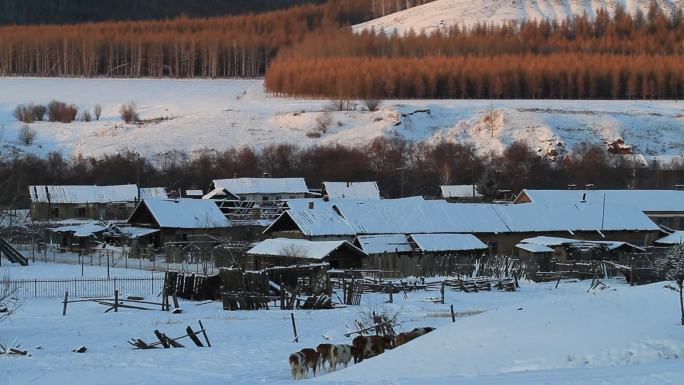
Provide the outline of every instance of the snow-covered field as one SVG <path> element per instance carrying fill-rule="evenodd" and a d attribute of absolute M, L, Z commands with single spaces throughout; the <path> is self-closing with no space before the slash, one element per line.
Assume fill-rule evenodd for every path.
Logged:
<path fill-rule="evenodd" d="M 0 327 L 0 340 L 4 343 L 18 342 L 32 353 L 30 357 L 0 356 L 0 384 L 181 384 L 220 383 L 225 384 L 292 383 L 286 358 L 291 352 L 323 342 L 325 334 L 332 342 L 350 341 L 343 334 L 362 308 L 387 306 L 391 311 L 399 311 L 403 331 L 418 326 L 437 326 L 436 331 L 380 356 L 318 378 L 313 382 L 341 384 L 605 384 L 681 384 L 684 373 L 684 327 L 680 326 L 676 295 L 657 284 L 630 288 L 623 281 L 608 281 L 610 288 L 587 293 L 589 282 L 562 281 L 559 286 L 522 282 L 519 291 L 512 293 L 499 292 L 463 293 L 447 291 L 445 305 L 426 302 L 425 298 L 439 296 L 436 292 L 412 292 L 407 299 L 397 294 L 393 305 L 384 305 L 385 295 L 364 295 L 361 306 L 327 311 L 294 311 L 301 342 L 293 344 L 289 312 L 280 310 L 227 312 L 218 302 L 206 304 L 182 302 L 183 314 L 175 315 L 159 311 L 122 310 L 103 314 L 103 306 L 91 303 L 71 304 L 67 316 L 62 316 L 60 300 L 26 299 L 19 313 Z M 133 337 L 154 341 L 153 329 L 158 329 L 172 336 L 182 336 L 186 325 L 196 326 L 199 319 L 205 324 L 213 347 L 158 350 L 134 350 L 125 342 Z M 450 303 L 463 315 L 451 324 L 448 310 Z M 85 354 L 71 353 L 72 349 L 81 345 L 89 347 Z M 55 276 L 69 273 L 58 265 L 46 264 L 55 267 Z M 9 266 L 9 273 L 19 269 L 26 273 L 26 269 Z M 44 274 L 46 266 L 35 274 Z"/>
<path fill-rule="evenodd" d="M 676 101 L 582 101 L 560 100 L 505 100 L 492 102 L 481 100 L 409 100 L 385 101 L 380 111 L 374 112 L 358 111 L 333 112 L 333 126 L 320 138 L 307 138 L 329 101 L 272 97 L 264 91 L 262 80 L 200 80 L 0 78 L 0 137 L 6 151 L 15 150 L 43 155 L 53 150 L 69 155 L 97 156 L 127 149 L 146 155 L 154 155 L 176 150 L 191 152 L 204 149 L 221 149 L 244 145 L 259 148 L 272 143 L 291 143 L 305 145 L 340 143 L 353 145 L 367 143 L 370 139 L 381 136 L 430 141 L 447 140 L 472 143 L 482 152 L 499 151 L 515 140 L 525 141 L 540 153 L 571 148 L 579 141 L 609 143 L 620 137 L 644 154 L 684 155 L 684 104 Z M 54 99 L 76 104 L 80 109 L 92 109 L 97 102 L 104 107 L 101 121 L 62 123 L 39 122 L 30 124 L 38 133 L 34 145 L 26 146 L 19 143 L 17 134 L 22 124 L 14 119 L 12 112 L 19 103 L 48 103 Z M 119 105 L 128 101 L 136 101 L 142 118 L 172 117 L 172 119 L 142 126 L 124 125 L 118 114 Z M 494 131 L 485 121 L 490 114 L 494 116 Z M 408 113 L 429 108 L 428 112 Z"/>
<path fill-rule="evenodd" d="M 355 32 L 373 29 L 377 31 L 383 30 L 388 33 L 396 32 L 400 34 L 406 33 L 412 29 L 417 33 L 430 33 L 436 31 L 443 31 L 454 25 L 469 26 L 479 23 L 492 23 L 497 24 L 508 21 L 541 20 L 545 19 L 561 21 L 569 17 L 586 14 L 592 18 L 598 9 L 606 9 L 611 13 L 619 3 L 628 12 L 634 14 L 639 10 L 646 14 L 652 0 L 437 0 L 426 4 L 394 13 L 353 26 Z M 658 5 L 668 13 L 675 6 L 683 7 L 684 0 L 657 0 Z"/>

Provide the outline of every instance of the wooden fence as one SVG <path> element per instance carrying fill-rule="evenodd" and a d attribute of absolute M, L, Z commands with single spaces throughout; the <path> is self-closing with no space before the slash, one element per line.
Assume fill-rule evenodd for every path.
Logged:
<path fill-rule="evenodd" d="M 108 278 L 104 277 L 88 278 L 41 278 L 0 280 L 0 287 L 8 285 L 14 296 L 20 298 L 63 298 L 66 291 L 69 291 L 69 296 L 82 298 L 111 296 L 116 289 L 123 295 L 156 295 L 163 290 L 164 276 L 152 276 L 146 277 L 118 277 Z"/>

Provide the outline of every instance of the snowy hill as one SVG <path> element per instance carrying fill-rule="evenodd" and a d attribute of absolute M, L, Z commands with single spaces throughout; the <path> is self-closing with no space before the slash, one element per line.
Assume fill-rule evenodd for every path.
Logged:
<path fill-rule="evenodd" d="M 412 29 L 417 33 L 425 32 L 429 33 L 435 30 L 442 30 L 456 24 L 469 26 L 478 23 L 499 23 L 511 20 L 521 21 L 535 19 L 540 20 L 544 19 L 561 20 L 571 16 L 586 14 L 593 17 L 598 9 L 606 9 L 612 12 L 618 4 L 622 4 L 626 11 L 635 14 L 639 8 L 645 14 L 652 0 L 437 0 L 432 2 L 353 26 L 355 31 L 374 28 L 377 32 L 382 29 L 389 33 L 396 29 L 399 34 L 403 34 Z M 684 6 L 684 0 L 657 0 L 658 4 L 668 13 L 675 6 Z"/>
<path fill-rule="evenodd" d="M 18 151 L 43 155 L 56 150 L 66 155 L 95 156 L 129 149 L 148 156 L 175 150 L 190 152 L 207 148 L 219 150 L 244 145 L 259 148 L 272 143 L 292 143 L 302 145 L 340 143 L 352 145 L 363 144 L 376 137 L 396 137 L 429 142 L 447 140 L 472 143 L 483 153 L 502 150 L 513 141 L 523 140 L 541 154 L 562 153 L 581 141 L 608 144 L 621 137 L 639 152 L 654 155 L 684 155 L 684 103 L 673 101 L 579 101 L 557 100 L 506 100 L 490 102 L 483 100 L 421 100 L 385 101 L 378 112 L 362 111 L 360 102 L 356 111 L 332 112 L 332 126 L 320 138 L 312 137 L 316 124 L 329 102 L 325 100 L 278 98 L 265 94 L 262 80 L 200 80 L 0 78 L 0 141 L 5 151 Z M 17 134 L 22 124 L 14 119 L 12 112 L 18 104 L 30 102 L 45 104 L 54 99 L 76 104 L 80 109 L 92 109 L 97 102 L 104 108 L 100 121 L 64 123 L 37 122 L 29 125 L 38 132 L 34 145 L 26 146 L 19 143 Z M 128 101 L 136 101 L 142 119 L 170 118 L 142 125 L 124 124 L 119 116 L 119 105 Z"/>

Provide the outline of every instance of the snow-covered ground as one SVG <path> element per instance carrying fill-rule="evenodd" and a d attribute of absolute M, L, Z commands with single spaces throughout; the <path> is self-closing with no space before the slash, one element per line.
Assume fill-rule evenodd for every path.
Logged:
<path fill-rule="evenodd" d="M 545 19 L 561 21 L 569 17 L 586 14 L 592 18 L 598 9 L 606 9 L 612 13 L 617 5 L 621 4 L 626 11 L 633 14 L 640 10 L 646 15 L 649 6 L 652 0 L 437 0 L 426 4 L 394 13 L 353 26 L 355 32 L 373 29 L 377 31 L 383 30 L 388 33 L 396 32 L 400 34 L 406 33 L 412 29 L 417 33 L 426 32 L 443 31 L 454 25 L 469 26 L 479 23 L 492 23 L 497 24 L 508 21 L 541 20 Z M 684 0 L 656 0 L 660 7 L 668 13 L 675 5 L 681 8 L 684 4 Z"/>
<path fill-rule="evenodd" d="M 201 304 L 182 301 L 183 314 L 175 315 L 159 311 L 121 310 L 117 313 L 103 313 L 104 307 L 93 303 L 71 304 L 67 316 L 62 316 L 60 300 L 26 299 L 19 313 L 0 327 L 0 339 L 4 344 L 18 342 L 32 353 L 30 357 L 0 356 L 0 384 L 179 384 L 220 383 L 227 384 L 292 383 L 287 362 L 288 353 L 324 342 L 323 334 L 335 343 L 350 341 L 343 334 L 362 309 L 385 307 L 399 313 L 403 331 L 418 326 L 436 326 L 436 331 L 380 356 L 318 378 L 313 382 L 341 384 L 605 384 L 681 384 L 684 373 L 684 327 L 680 326 L 676 295 L 657 284 L 634 288 L 616 280 L 607 282 L 610 288 L 587 293 L 589 282 L 562 281 L 557 289 L 555 283 L 537 284 L 522 282 L 520 290 L 512 293 L 500 292 L 463 293 L 447 291 L 445 305 L 423 301 L 439 294 L 435 292 L 410 293 L 408 299 L 395 295 L 395 304 L 385 305 L 385 295 L 363 295 L 362 306 L 325 311 L 294 311 L 301 342 L 293 344 L 289 311 L 274 310 L 229 312 L 222 310 L 220 302 Z M 196 327 L 198 319 L 205 324 L 213 347 L 158 350 L 134 350 L 125 342 L 131 338 L 154 341 L 153 329 L 158 329 L 173 337 L 182 335 L 187 324 Z M 448 311 L 450 303 L 462 315 L 452 324 Z M 81 344 L 89 348 L 83 355 L 70 352 Z M 55 265 L 55 276 L 68 273 Z M 10 265 L 8 272 L 15 273 L 19 268 Z"/>
<path fill-rule="evenodd" d="M 338 143 L 354 145 L 367 143 L 370 139 L 381 136 L 430 141 L 447 140 L 473 143 L 481 152 L 500 151 L 513 141 L 523 140 L 541 153 L 566 149 L 581 141 L 609 143 L 620 137 L 644 154 L 684 155 L 684 104 L 676 101 L 583 101 L 561 100 L 505 100 L 492 102 L 481 100 L 409 100 L 385 101 L 380 111 L 374 112 L 358 111 L 333 112 L 333 126 L 320 138 L 307 138 L 329 101 L 273 97 L 264 91 L 263 80 L 76 79 L 42 78 L 0 78 L 0 138 L 6 151 L 15 150 L 43 155 L 53 150 L 66 155 L 97 156 L 127 149 L 146 155 L 156 155 L 175 150 L 190 152 L 205 149 L 221 149 L 244 145 L 259 148 L 272 143 L 291 143 L 303 145 Z M 29 125 L 38 132 L 34 145 L 26 146 L 19 143 L 17 134 L 22 124 L 14 119 L 12 112 L 18 104 L 32 102 L 45 104 L 54 99 L 76 104 L 80 109 L 92 109 L 98 103 L 104 107 L 101 121 L 62 123 L 39 122 Z M 142 126 L 124 125 L 118 114 L 119 105 L 128 101 L 136 101 L 142 118 L 172 117 L 172 119 Z M 494 130 L 484 121 L 493 114 Z M 428 112 L 409 113 L 428 108 Z"/>

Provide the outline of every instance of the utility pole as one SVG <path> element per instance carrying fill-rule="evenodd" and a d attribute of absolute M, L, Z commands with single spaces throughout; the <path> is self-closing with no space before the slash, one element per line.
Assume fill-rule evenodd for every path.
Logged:
<path fill-rule="evenodd" d="M 137 196 L 137 200 L 139 203 L 141 199 L 141 195 L 140 190 L 141 192 L 140 183 L 140 153 L 136 154 L 136 176 Z"/>

